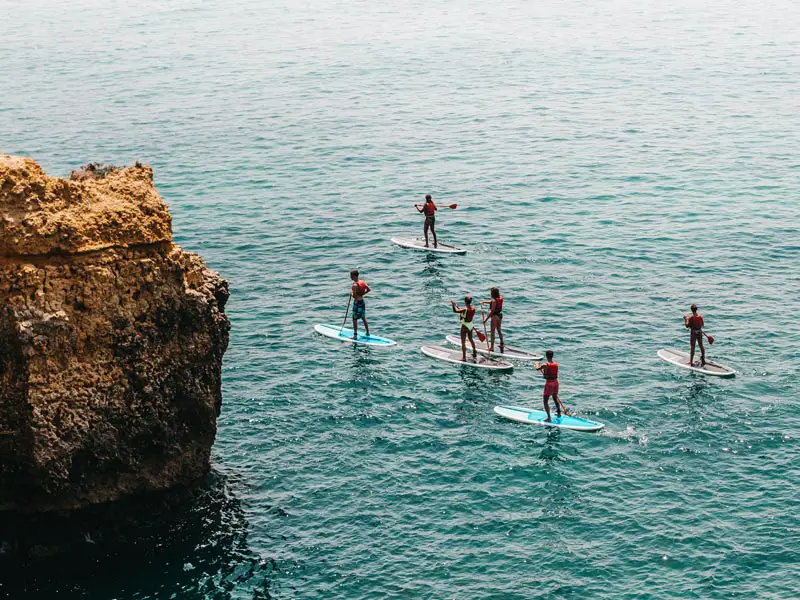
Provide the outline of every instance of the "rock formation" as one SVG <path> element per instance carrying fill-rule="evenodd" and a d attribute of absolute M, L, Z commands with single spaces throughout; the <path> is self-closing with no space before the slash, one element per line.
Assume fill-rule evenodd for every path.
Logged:
<path fill-rule="evenodd" d="M 73 174 L 73 180 L 48 177 L 34 160 L 0 154 L 0 510 L 40 511 L 78 508 L 149 491 L 192 485 L 207 472 L 221 401 L 221 361 L 228 342 L 229 323 L 223 311 L 228 295 L 227 283 L 206 267 L 200 257 L 173 245 L 169 210 L 154 187 L 152 169 L 141 165 Z"/>

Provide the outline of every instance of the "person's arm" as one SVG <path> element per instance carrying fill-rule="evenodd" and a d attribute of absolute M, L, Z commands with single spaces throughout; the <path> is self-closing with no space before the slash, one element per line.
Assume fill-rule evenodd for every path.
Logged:
<path fill-rule="evenodd" d="M 421 213 L 424 211 L 424 205 L 414 204 L 414 206 L 420 214 Z M 423 208 L 420 207 L 423 206 Z"/>
<path fill-rule="evenodd" d="M 370 292 L 371 290 L 371 288 L 366 284 L 365 283 L 366 290 L 364 291 L 363 296 L 364 296 Z"/>
<path fill-rule="evenodd" d="M 534 367 L 537 371 L 542 372 L 544 371 L 542 370 L 546 367 L 546 363 L 542 364 L 541 364 L 537 361 L 534 362 Z"/>
<path fill-rule="evenodd" d="M 451 299 L 450 301 L 454 313 L 459 313 L 462 311 L 461 310 L 455 302 L 455 301 Z"/>
<path fill-rule="evenodd" d="M 357 285 L 358 284 L 354 283 L 353 284 L 351 287 L 350 294 L 352 298 L 355 298 L 357 294 Z"/>
<path fill-rule="evenodd" d="M 684 314 L 683 316 L 684 320 L 684 324 L 685 328 L 689 328 L 690 327 L 689 320 L 689 316 Z"/>

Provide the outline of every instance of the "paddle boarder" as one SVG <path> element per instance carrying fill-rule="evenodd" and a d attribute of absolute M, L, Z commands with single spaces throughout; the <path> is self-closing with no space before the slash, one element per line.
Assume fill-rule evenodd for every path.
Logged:
<path fill-rule="evenodd" d="M 473 353 L 473 359 L 477 357 L 477 351 L 473 336 L 474 326 L 473 321 L 476 310 L 472 304 L 473 300 L 471 296 L 466 296 L 464 299 L 465 306 L 463 308 L 458 306 L 452 298 L 451 301 L 452 308 L 454 313 L 458 313 L 461 326 L 460 333 L 462 352 L 462 360 L 466 363 L 466 339 L 468 338 L 471 344 Z"/>
<path fill-rule="evenodd" d="M 548 349 L 545 354 L 547 362 L 541 364 L 535 361 L 534 366 L 536 370 L 541 372 L 546 380 L 543 395 L 543 403 L 547 418 L 543 420 L 547 422 L 551 421 L 551 414 L 549 402 L 549 398 L 552 396 L 554 400 L 557 417 L 561 418 L 562 412 L 568 415 L 568 411 L 559 398 L 559 392 L 558 371 L 559 367 L 558 363 L 554 361 L 554 352 Z"/>
<path fill-rule="evenodd" d="M 690 330 L 690 358 L 689 365 L 694 365 L 695 345 L 699 344 L 701 355 L 701 360 L 700 367 L 705 366 L 706 362 L 705 357 L 705 352 L 703 340 L 703 331 L 704 321 L 702 315 L 698 312 L 698 308 L 696 304 L 692 304 L 690 308 L 692 313 L 691 315 L 683 315 L 685 327 Z"/>
<path fill-rule="evenodd" d="M 359 279 L 359 272 L 357 269 L 350 272 L 350 277 L 353 283 L 351 287 L 351 296 L 353 300 L 353 313 L 352 317 L 353 325 L 353 339 L 357 341 L 358 335 L 357 327 L 359 319 L 363 321 L 364 327 L 366 332 L 366 336 L 369 337 L 369 329 L 365 314 L 365 305 L 364 296 L 372 291 L 366 282 Z"/>
<path fill-rule="evenodd" d="M 489 351 L 494 352 L 495 333 L 497 333 L 500 343 L 500 352 L 504 353 L 504 340 L 502 331 L 503 305 L 503 299 L 497 287 L 493 287 L 490 291 L 491 300 L 481 301 L 481 305 L 486 304 L 490 307 L 487 317 L 483 320 L 484 326 L 487 320 L 490 322 L 490 334 Z"/>
<path fill-rule="evenodd" d="M 428 230 L 433 234 L 433 247 L 437 249 L 437 236 L 435 230 L 435 213 L 438 209 L 434 203 L 430 194 L 425 196 L 426 203 L 422 204 L 414 204 L 419 213 L 424 213 L 425 216 L 424 227 L 425 247 L 429 247 Z"/>

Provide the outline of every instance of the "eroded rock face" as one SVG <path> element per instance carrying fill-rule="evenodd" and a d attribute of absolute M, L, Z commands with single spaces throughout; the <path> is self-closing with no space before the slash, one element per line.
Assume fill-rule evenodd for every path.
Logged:
<path fill-rule="evenodd" d="M 0 509 L 44 510 L 77 508 L 147 491 L 192 484 L 207 472 L 221 401 L 221 361 L 228 342 L 229 323 L 223 311 L 228 295 L 227 283 L 205 266 L 201 258 L 172 244 L 169 210 L 153 186 L 151 169 L 139 165 L 110 173 L 106 178 L 75 181 L 47 177 L 31 159 L 0 155 L 0 418 Z"/>

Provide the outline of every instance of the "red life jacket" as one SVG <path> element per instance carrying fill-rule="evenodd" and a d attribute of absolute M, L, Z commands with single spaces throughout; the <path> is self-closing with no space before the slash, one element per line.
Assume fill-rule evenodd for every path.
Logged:
<path fill-rule="evenodd" d="M 466 322 L 467 323 L 472 322 L 476 311 L 477 310 L 473 307 L 467 307 L 465 313 L 462 318 L 462 322 Z"/>
<path fill-rule="evenodd" d="M 494 299 L 494 304 L 493 313 L 496 314 L 500 314 L 502 313 L 503 305 L 503 298 L 504 297 L 500 296 L 498 298 Z"/>
<path fill-rule="evenodd" d="M 691 330 L 700 330 L 704 326 L 704 322 L 702 316 L 698 314 L 692 314 L 688 319 L 688 324 Z"/>
<path fill-rule="evenodd" d="M 558 381 L 558 365 L 557 361 L 552 363 L 546 363 L 544 371 L 544 376 L 547 381 Z"/>
<path fill-rule="evenodd" d="M 435 211 L 437 210 L 435 206 L 432 202 L 426 202 L 423 206 L 424 213 L 426 217 L 434 216 Z"/>

